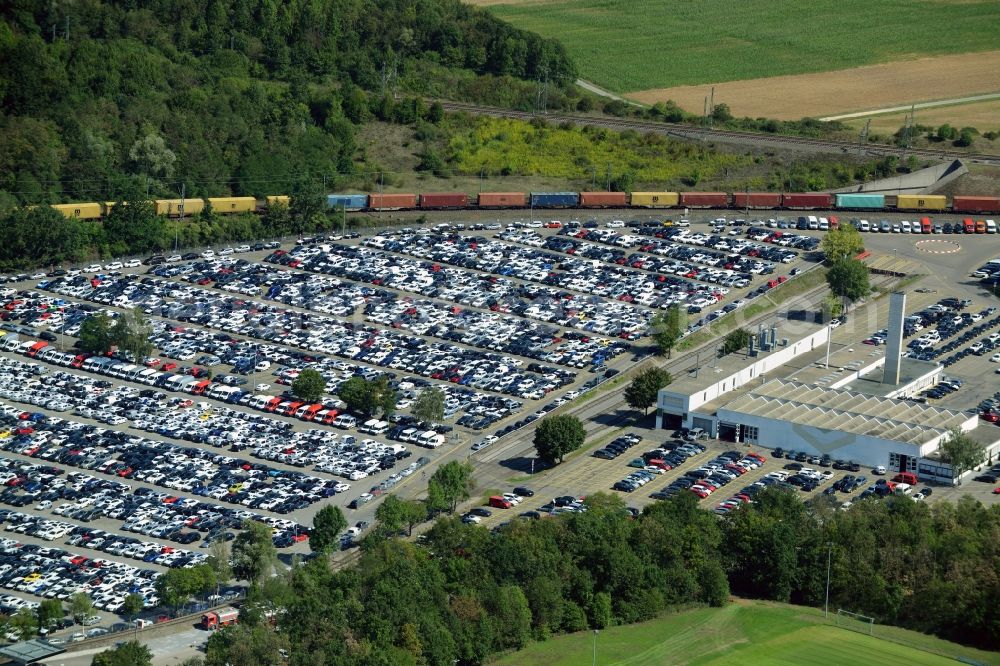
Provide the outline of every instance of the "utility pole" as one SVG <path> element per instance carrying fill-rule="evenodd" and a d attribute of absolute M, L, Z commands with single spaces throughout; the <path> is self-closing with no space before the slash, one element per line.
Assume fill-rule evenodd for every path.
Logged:
<path fill-rule="evenodd" d="M 594 639 L 593 644 L 593 653 L 592 666 L 596 666 L 597 648 L 597 637 L 599 633 L 599 629 L 594 629 L 593 634 Z"/>
<path fill-rule="evenodd" d="M 745 216 L 749 218 L 749 207 L 750 209 L 749 198 L 750 189 L 749 184 L 746 187 L 746 205 Z"/>
<path fill-rule="evenodd" d="M 179 206 L 180 216 L 180 223 L 182 226 L 183 222 L 185 209 L 184 203 L 185 197 L 185 188 L 186 184 L 182 182 L 181 197 L 181 201 Z M 148 178 L 147 180 L 147 197 L 148 195 Z"/>
<path fill-rule="evenodd" d="M 607 191 L 611 191 L 611 164 L 609 161 L 607 164 Z"/>
<path fill-rule="evenodd" d="M 713 125 L 712 120 L 714 112 L 714 86 L 712 86 L 710 94 L 710 98 L 708 111 L 709 125 Z"/>
<path fill-rule="evenodd" d="M 864 126 L 861 131 L 859 137 L 859 154 L 864 154 L 864 147 L 867 143 L 870 129 L 871 119 L 869 118 Z"/>

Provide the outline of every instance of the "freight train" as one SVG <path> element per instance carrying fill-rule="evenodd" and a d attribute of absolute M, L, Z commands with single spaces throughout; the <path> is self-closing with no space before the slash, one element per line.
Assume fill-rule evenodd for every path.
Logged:
<path fill-rule="evenodd" d="M 471 196 L 463 193 L 402 194 L 398 193 L 348 194 L 330 194 L 325 198 L 328 209 L 355 212 L 371 211 L 430 210 L 568 209 L 632 208 L 636 209 L 707 208 L 872 211 L 931 211 L 963 213 L 1000 213 L 1000 197 L 972 196 L 917 195 L 909 194 L 890 195 L 865 193 L 669 192 L 486 192 Z M 288 205 L 291 197 L 276 194 L 260 200 L 253 197 L 226 197 L 154 200 L 156 214 L 172 217 L 200 214 L 208 204 L 215 213 L 226 214 L 261 211 L 276 203 Z M 90 202 L 52 205 L 68 218 L 99 219 L 105 216 L 116 203 L 112 202 Z"/>

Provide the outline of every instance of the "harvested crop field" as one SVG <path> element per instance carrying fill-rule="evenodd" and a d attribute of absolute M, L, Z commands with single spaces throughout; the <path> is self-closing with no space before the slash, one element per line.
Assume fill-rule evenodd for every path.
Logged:
<path fill-rule="evenodd" d="M 739 2 L 665 2 L 661 0 L 514 0 L 502 3 L 479 0 L 491 12 L 518 27 L 560 40 L 576 63 L 581 77 L 609 90 L 630 92 L 667 87 L 831 71 L 929 56 L 996 50 L 999 19 L 996 0 L 815 0 L 811 2 L 774 2 L 770 0 L 743 0 Z"/>
<path fill-rule="evenodd" d="M 937 127 L 946 123 L 958 128 L 967 127 L 975 127 L 982 132 L 993 131 L 1000 131 L 1000 100 L 977 102 L 944 106 L 915 110 L 914 119 L 915 124 Z M 907 112 L 898 112 L 855 118 L 843 121 L 860 129 L 870 118 L 871 122 L 871 131 L 891 134 L 904 125 Z"/>
<path fill-rule="evenodd" d="M 830 72 L 764 78 L 715 84 L 715 103 L 727 103 L 735 116 L 766 117 L 781 119 L 799 119 L 805 117 L 819 117 L 855 111 L 871 110 L 924 101 L 947 99 L 1000 91 L 1000 51 L 942 56 L 860 67 Z M 682 86 L 637 92 L 627 95 L 633 99 L 650 104 L 671 99 L 688 111 L 699 113 L 704 109 L 704 99 L 710 92 L 712 84 L 693 86 Z"/>

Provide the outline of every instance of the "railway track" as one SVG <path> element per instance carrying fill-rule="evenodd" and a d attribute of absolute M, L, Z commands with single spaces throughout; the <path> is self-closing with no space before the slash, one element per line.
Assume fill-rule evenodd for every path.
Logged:
<path fill-rule="evenodd" d="M 441 100 L 444 110 L 479 115 L 526 120 L 542 118 L 549 122 L 559 123 L 564 122 L 622 130 L 629 129 L 640 132 L 650 132 L 690 140 L 732 142 L 843 154 L 859 154 L 871 156 L 912 156 L 942 160 L 959 159 L 973 163 L 1000 165 L 1000 156 L 931 149 L 908 149 L 882 144 L 860 144 L 852 142 L 816 139 L 804 137 L 715 129 L 681 124 L 606 117 L 599 117 L 557 113 L 540 115 L 536 113 Z"/>

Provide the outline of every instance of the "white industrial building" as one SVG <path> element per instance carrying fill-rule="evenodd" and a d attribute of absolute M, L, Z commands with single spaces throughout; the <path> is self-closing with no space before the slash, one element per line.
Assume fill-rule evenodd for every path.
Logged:
<path fill-rule="evenodd" d="M 890 330 L 887 347 L 833 345 L 829 326 L 815 326 L 793 340 L 778 339 L 776 328 L 758 331 L 750 350 L 716 359 L 658 392 L 656 427 L 700 428 L 720 439 L 770 448 L 780 448 L 857 462 L 869 466 L 883 465 L 894 471 L 911 471 L 926 479 L 951 480 L 951 469 L 933 455 L 950 430 L 961 430 L 984 442 L 991 456 L 1000 445 L 1000 432 L 993 427 L 981 428 L 976 414 L 930 406 L 908 399 L 941 380 L 943 368 L 935 363 L 900 357 L 905 296 L 893 293 L 890 305 Z"/>

